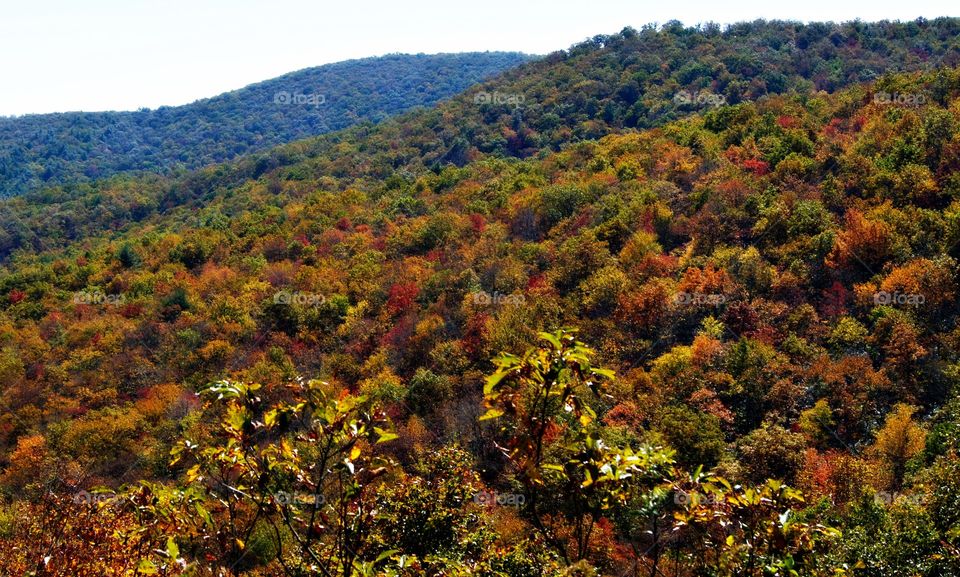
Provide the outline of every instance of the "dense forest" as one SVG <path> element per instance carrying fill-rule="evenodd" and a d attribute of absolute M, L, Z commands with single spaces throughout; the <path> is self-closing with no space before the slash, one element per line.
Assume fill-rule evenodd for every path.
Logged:
<path fill-rule="evenodd" d="M 520 53 L 488 52 L 484 53 L 393 55 L 342 62 L 302 70 L 188 105 L 126 112 L 75 112 L 0 118 L 0 198 L 52 185 L 92 181 L 127 171 L 145 171 L 165 174 L 209 165 L 292 141 L 338 130 L 364 121 L 375 122 L 416 107 L 432 105 L 498 73 L 531 59 Z"/>
<path fill-rule="evenodd" d="M 798 24 L 757 22 L 721 28 L 666 25 L 599 37 L 507 72 L 435 107 L 297 142 L 181 176 L 127 176 L 36 191 L 2 203 L 0 249 L 0 575 L 474 575 L 488 577 L 605 576 L 944 576 L 960 574 L 960 272 L 960 20 L 901 23 Z"/>
<path fill-rule="evenodd" d="M 342 142 L 363 142 L 365 146 L 381 146 L 389 155 L 365 154 L 367 179 L 387 179 L 403 166 L 434 169 L 450 164 L 462 166 L 481 155 L 524 158 L 555 151 L 573 143 L 631 129 L 655 127 L 692 114 L 706 112 L 720 104 L 732 105 L 773 93 L 810 94 L 877 79 L 885 72 L 930 70 L 960 65 L 960 19 L 941 18 L 930 22 L 815 24 L 758 21 L 725 27 L 684 28 L 676 23 L 594 38 L 504 74 L 488 84 L 481 84 L 438 108 L 418 111 L 373 129 L 368 123 L 318 139 L 302 141 L 190 173 L 176 179 L 116 177 L 87 182 L 73 181 L 0 204 L 0 262 L 21 246 L 36 250 L 63 246 L 105 230 L 115 230 L 176 206 L 202 206 L 209 199 L 284 166 L 319 156 L 338 159 L 345 171 L 353 160 L 338 152 Z"/>

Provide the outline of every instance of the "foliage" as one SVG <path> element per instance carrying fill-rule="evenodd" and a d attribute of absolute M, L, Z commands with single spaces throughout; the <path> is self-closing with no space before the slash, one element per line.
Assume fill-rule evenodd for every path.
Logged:
<path fill-rule="evenodd" d="M 183 106 L 143 109 L 133 112 L 73 112 L 0 118 L 0 199 L 49 186 L 87 182 L 130 171 L 172 173 L 216 163 L 292 141 L 346 128 L 359 122 L 376 122 L 419 106 L 429 106 L 491 76 L 531 59 L 519 53 L 486 52 L 476 53 L 424 55 L 392 55 L 343 62 L 305 69 Z"/>
<path fill-rule="evenodd" d="M 43 549 L 95 566 L 100 544 L 121 560 L 147 558 L 155 569 L 274 575 L 289 571 L 371 574 L 561 575 L 948 575 L 957 573 L 956 463 L 960 374 L 956 262 L 960 255 L 960 87 L 950 19 L 929 22 L 831 25 L 767 23 L 695 30 L 673 24 L 596 39 L 509 73 L 431 109 L 283 147 L 174 178 L 128 176 L 32 193 L 4 202 L 0 215 L 0 490 L 4 498 L 0 550 L 16 575 Z M 51 512 L 42 499 L 123 486 L 124 500 L 91 523 L 93 539 L 39 540 Z M 673 102 L 674 90 L 709 89 L 728 96 L 727 104 L 700 111 Z M 481 91 L 526 94 L 520 110 L 475 99 Z M 878 74 L 933 61 L 949 65 L 916 73 Z M 886 101 L 881 94 L 924 95 L 923 102 Z M 763 83 L 750 68 L 754 52 L 765 60 Z M 269 498 L 278 492 L 302 495 L 288 503 Z M 399 437 L 379 445 L 377 427 Z M 166 458 L 174 446 L 183 458 L 172 468 Z M 63 506 L 64 513 L 82 519 L 86 509 Z M 932 35 L 938 40 L 922 48 L 913 41 Z"/>
<path fill-rule="evenodd" d="M 209 399 L 226 402 L 218 441 L 204 448 L 187 439 L 173 449 L 174 461 L 190 458 L 193 463 L 184 474 L 185 487 L 180 502 L 189 509 L 172 513 L 190 527 L 191 546 L 218 567 L 236 567 L 243 563 L 276 561 L 286 575 L 329 574 L 353 575 L 390 556 L 390 551 L 367 563 L 362 558 L 374 513 L 369 494 L 375 481 L 386 472 L 387 462 L 374 454 L 374 445 L 395 439 L 383 415 L 365 406 L 365 398 L 335 393 L 324 383 L 303 380 L 292 386 L 292 398 L 267 407 L 258 385 L 224 381 L 211 384 L 203 393 Z M 267 541 L 253 550 L 254 539 Z M 170 514 L 162 510 L 154 514 Z"/>

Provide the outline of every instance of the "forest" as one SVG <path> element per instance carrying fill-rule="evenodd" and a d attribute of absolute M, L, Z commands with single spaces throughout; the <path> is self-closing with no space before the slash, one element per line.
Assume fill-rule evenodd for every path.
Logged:
<path fill-rule="evenodd" d="M 394 55 L 341 62 L 298 71 L 224 94 L 182 106 L 167 106 L 130 112 L 78 112 L 0 117 L 0 198 L 57 185 L 96 181 L 119 173 L 140 172 L 172 174 L 211 165 L 288 142 L 338 130 L 363 122 L 376 122 L 417 107 L 430 106 L 504 70 L 532 59 L 519 53 L 487 52 L 483 53 Z"/>
<path fill-rule="evenodd" d="M 408 165 L 435 170 L 447 165 L 463 166 L 479 155 L 524 158 L 557 151 L 567 145 L 626 130 L 656 127 L 693 114 L 707 112 L 721 102 L 730 105 L 776 93 L 813 94 L 878 79 L 884 72 L 923 71 L 960 66 L 960 19 L 942 18 L 931 21 L 829 24 L 756 21 L 728 26 L 683 27 L 676 22 L 594 38 L 503 74 L 437 107 L 416 111 L 374 126 L 366 123 L 319 138 L 298 141 L 172 178 L 120 174 L 96 180 L 76 178 L 0 203 L 0 262 L 22 246 L 34 251 L 61 247 L 107 230 L 115 230 L 176 207 L 202 207 L 213 195 L 241 187 L 246 182 L 316 156 L 343 159 L 337 148 L 345 141 L 407 149 L 385 164 L 381 155 L 366 156 L 381 163 L 366 177 L 384 180 Z M 272 92 L 255 101 L 259 107 L 267 99 L 275 112 Z M 503 96 L 503 103 L 492 102 L 496 95 Z M 525 100 L 518 107 L 510 99 Z"/>
<path fill-rule="evenodd" d="M 0 575 L 326 576 L 643 577 L 932 577 L 960 575 L 960 19 L 897 23 L 755 23 L 687 28 L 675 23 L 600 36 L 509 70 L 438 104 L 179 174 L 127 174 L 42 188 L 0 202 Z"/>

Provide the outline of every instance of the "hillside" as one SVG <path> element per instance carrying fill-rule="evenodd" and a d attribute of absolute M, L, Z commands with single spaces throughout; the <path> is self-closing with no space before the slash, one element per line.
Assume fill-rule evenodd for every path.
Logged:
<path fill-rule="evenodd" d="M 337 63 L 302 70 L 187 105 L 132 112 L 77 112 L 0 118 L 0 198 L 51 185 L 94 180 L 127 171 L 146 171 L 166 174 L 177 170 L 194 169 L 288 142 L 341 129 L 364 121 L 375 122 L 416 107 L 430 106 L 482 80 L 529 60 L 529 56 L 516 53 L 477 53 L 422 55 L 392 55 Z"/>
<path fill-rule="evenodd" d="M 213 167 L 172 180 L 153 178 L 136 180 L 124 177 L 43 189 L 24 198 L 0 203 L 0 263 L 21 246 L 36 250 L 64 245 L 181 205 L 201 206 L 216 191 L 225 191 L 271 171 L 314 157 L 327 159 L 335 176 L 354 170 L 352 158 L 343 151 L 345 146 L 377 162 L 366 162 L 363 173 L 370 179 L 386 179 L 401 165 L 412 171 L 464 164 L 483 155 L 525 158 L 627 129 L 653 127 L 724 104 L 746 102 L 769 93 L 811 94 L 878 78 L 888 72 L 932 69 L 960 64 L 960 19 L 943 18 L 928 22 L 815 24 L 758 21 L 725 27 L 684 28 L 674 24 L 598 37 L 516 68 L 433 109 L 414 112 L 372 129 L 366 126 L 246 156 L 233 163 Z"/>
<path fill-rule="evenodd" d="M 506 73 L 435 108 L 281 147 L 180 178 L 126 179 L 27 194 L 4 205 L 19 250 L 0 270 L 0 444 L 4 447 L 0 567 L 15 575 L 45 556 L 89 569 L 140 567 L 175 576 L 188 564 L 201 575 L 325 574 L 534 576 L 586 575 L 935 576 L 960 574 L 960 341 L 957 261 L 960 255 L 960 69 L 955 65 L 856 79 L 869 57 L 839 30 L 882 30 L 902 69 L 927 68 L 914 39 L 955 25 L 944 22 L 826 27 L 814 47 L 842 46 L 843 88 L 819 91 L 792 71 L 790 88 L 691 110 L 651 84 L 638 100 L 678 109 L 649 119 L 654 128 L 630 126 L 626 107 L 603 113 L 618 92 L 614 78 L 634 60 L 624 46 L 700 40 L 708 33 L 670 28 L 599 38 Z M 720 30 L 731 50 L 756 51 L 765 30 L 791 30 L 802 39 L 808 27 L 772 23 Z M 60 523 L 81 533 L 76 539 L 46 529 Z"/>

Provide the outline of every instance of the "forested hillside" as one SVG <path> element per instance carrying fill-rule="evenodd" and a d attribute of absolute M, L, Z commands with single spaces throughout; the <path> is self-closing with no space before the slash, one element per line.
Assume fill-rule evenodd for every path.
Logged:
<path fill-rule="evenodd" d="M 960 64 L 960 20 L 944 18 L 928 22 L 890 23 L 804 24 L 763 21 L 720 27 L 684 28 L 674 23 L 595 38 L 508 72 L 487 85 L 480 85 L 439 108 L 406 115 L 375 129 L 367 126 L 241 158 L 235 163 L 215 166 L 174 180 L 121 177 L 42 190 L 21 199 L 0 203 L 0 262 L 19 247 L 42 248 L 59 246 L 188 203 L 202 204 L 217 190 L 223 192 L 277 168 L 311 157 L 333 157 L 343 141 L 381 147 L 385 155 L 369 155 L 365 174 L 372 179 L 387 179 L 399 165 L 423 168 L 462 165 L 481 155 L 524 158 L 623 130 L 655 126 L 723 105 L 731 105 L 772 93 L 811 94 L 877 78 L 885 72 L 933 69 Z M 341 171 L 351 166 L 352 158 L 337 153 Z"/>
<path fill-rule="evenodd" d="M 0 118 L 0 198 L 47 186 L 90 181 L 129 171 L 146 171 L 166 174 L 180 169 L 194 169 L 303 138 L 338 130 L 362 122 L 378 122 L 389 116 L 421 106 L 429 106 L 495 74 L 531 59 L 518 53 L 487 52 L 479 53 L 424 55 L 388 55 L 309 68 L 188 105 L 130 112 L 76 112 Z"/>
<path fill-rule="evenodd" d="M 960 574 L 960 340 L 957 261 L 960 257 L 960 79 L 954 20 L 901 24 L 794 25 L 754 23 L 715 31 L 666 27 L 601 37 L 507 73 L 435 108 L 281 147 L 180 178 L 120 179 L 28 194 L 4 203 L 5 262 L 0 272 L 0 444 L 3 448 L 0 568 L 10 574 L 303 575 L 660 576 L 943 576 Z M 780 94 L 766 86 L 734 96 L 708 46 L 757 57 L 787 79 Z M 636 79 L 645 46 L 665 46 L 649 85 Z M 716 75 L 669 82 L 689 63 L 705 62 Z M 812 61 L 762 52 L 778 36 Z M 618 103 L 623 85 L 637 86 L 633 104 Z"/>

